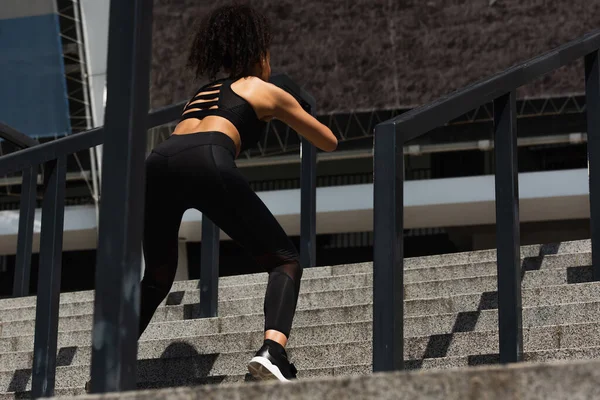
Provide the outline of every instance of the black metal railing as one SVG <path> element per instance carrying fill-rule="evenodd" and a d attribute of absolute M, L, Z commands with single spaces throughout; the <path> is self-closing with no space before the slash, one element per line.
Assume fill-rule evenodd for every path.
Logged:
<path fill-rule="evenodd" d="M 148 112 L 149 70 L 152 15 L 152 1 L 137 0 L 129 2 L 111 1 L 109 38 L 107 104 L 105 126 L 42 144 L 4 125 L 0 125 L 0 135 L 23 149 L 0 158 L 0 176 L 22 171 L 23 175 L 16 271 L 21 288 L 28 288 L 38 166 L 44 165 L 44 178 L 34 350 L 32 373 L 32 397 L 50 397 L 54 394 L 57 346 L 66 170 L 66 156 L 104 143 L 103 173 L 96 269 L 92 358 L 92 392 L 122 391 L 135 388 L 139 310 L 139 283 L 141 279 L 141 248 L 144 182 L 144 161 L 147 129 L 173 121 L 179 117 L 183 103 Z M 305 268 L 315 265 L 316 148 L 304 139 L 301 145 L 301 262 Z M 201 317 L 217 316 L 219 229 L 203 216 L 201 275 Z M 306 110 L 315 113 L 315 99 L 285 75 L 274 75 L 272 81 L 292 94 Z M 14 295 L 26 295 L 26 289 L 19 289 Z"/>
<path fill-rule="evenodd" d="M 30 270 L 32 249 L 33 233 L 33 223 L 35 215 L 35 211 L 37 194 L 37 168 L 30 167 L 23 170 L 22 179 L 22 188 L 20 196 L 20 203 L 19 222 L 17 247 L 15 265 L 15 271 L 13 281 L 13 297 L 19 297 L 29 295 Z M 0 137 L 6 140 L 21 149 L 28 148 L 39 145 L 38 141 L 5 124 L 0 121 Z"/>
<path fill-rule="evenodd" d="M 516 89 L 552 71 L 585 57 L 585 72 L 588 132 L 588 151 L 590 175 L 590 193 L 592 252 L 594 279 L 600 280 L 600 159 L 600 66 L 599 62 L 600 34 L 598 30 L 536 58 L 532 59 L 487 79 L 478 82 L 429 104 L 410 111 L 376 126 L 374 142 L 374 248 L 373 371 L 385 371 L 403 369 L 403 264 L 404 260 L 403 241 L 403 188 L 404 180 L 403 145 L 408 142 L 486 103 L 493 101 L 496 169 L 495 174 L 496 204 L 499 338 L 501 363 L 521 361 L 523 352 L 522 331 L 521 278 L 517 154 Z"/>
<path fill-rule="evenodd" d="M 34 139 L 4 123 L 0 122 L 0 138 L 5 139 L 19 148 L 23 149 L 35 146 L 40 143 Z"/>

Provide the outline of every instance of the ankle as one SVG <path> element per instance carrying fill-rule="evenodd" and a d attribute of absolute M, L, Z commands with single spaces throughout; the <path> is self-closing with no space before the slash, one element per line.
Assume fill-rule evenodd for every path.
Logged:
<path fill-rule="evenodd" d="M 281 354 L 286 354 L 285 347 L 276 341 L 269 339 L 265 339 L 264 341 L 264 345 L 268 345 L 270 349 L 277 352 Z"/>
<path fill-rule="evenodd" d="M 276 342 L 282 346 L 283 347 L 285 347 L 287 343 L 288 339 L 288 337 L 283 333 L 276 330 L 271 329 L 267 330 L 266 330 L 264 338 L 266 339 L 264 340 L 270 340 Z"/>

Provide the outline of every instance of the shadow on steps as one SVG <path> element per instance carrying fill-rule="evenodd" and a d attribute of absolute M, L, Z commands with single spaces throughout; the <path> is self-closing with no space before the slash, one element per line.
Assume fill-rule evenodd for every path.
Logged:
<path fill-rule="evenodd" d="M 159 359 L 148 359 L 138 360 L 137 366 L 138 370 L 138 388 L 160 388 L 190 385 L 215 384 L 223 382 L 228 376 L 222 375 L 210 375 L 219 354 L 199 354 L 193 346 L 183 342 L 175 342 L 168 346 Z M 26 388 L 32 377 L 31 369 L 21 369 L 15 371 L 7 392 L 15 393 L 16 398 L 30 398 L 30 393 Z M 68 366 L 72 364 L 77 348 L 73 347 L 61 348 L 57 357 L 57 366 Z M 250 374 L 246 374 L 245 381 L 254 381 Z M 81 387 L 85 385 L 85 380 L 81 381 Z M 87 365 L 81 368 L 89 368 Z"/>

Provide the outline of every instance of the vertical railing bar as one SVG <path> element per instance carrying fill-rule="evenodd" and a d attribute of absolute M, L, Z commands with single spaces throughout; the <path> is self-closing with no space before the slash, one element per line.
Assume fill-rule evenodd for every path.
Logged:
<path fill-rule="evenodd" d="M 15 266 L 15 273 L 13 287 L 13 296 L 18 297 L 27 296 L 29 293 L 31 264 L 32 245 L 37 194 L 37 166 L 30 166 L 23 171 L 20 202 L 19 225 Z"/>
<path fill-rule="evenodd" d="M 60 291 L 64 217 L 64 204 L 66 173 L 66 155 L 62 155 L 57 160 L 47 163 L 43 195 L 38 282 L 36 309 L 33 368 L 32 369 L 32 392 L 33 398 L 54 396 L 56 364 Z"/>
<path fill-rule="evenodd" d="M 495 174 L 497 247 L 498 298 L 499 305 L 498 310 L 500 362 L 505 363 L 521 361 L 523 345 L 522 340 L 521 268 L 520 257 L 519 204 L 517 154 L 517 125 L 516 92 L 512 91 L 494 100 L 494 130 L 496 169 Z"/>
<path fill-rule="evenodd" d="M 374 141 L 374 232 L 373 291 L 373 372 L 398 370 L 403 369 L 403 309 L 404 305 L 403 268 L 403 192 L 404 178 L 403 141 L 392 123 L 381 123 L 376 126 Z"/>
<path fill-rule="evenodd" d="M 200 318 L 209 318 L 218 316 L 218 290 L 219 268 L 219 237 L 220 231 L 219 227 L 210 220 L 204 213 L 202 217 L 201 257 L 200 286 Z"/>
<path fill-rule="evenodd" d="M 593 276 L 594 281 L 600 281 L 600 50 L 596 50 L 585 57 L 585 76 L 587 131 L 588 164 L 589 184 L 590 220 L 592 254 Z"/>
<path fill-rule="evenodd" d="M 109 37 L 107 73 L 108 79 L 105 121 L 105 139 L 103 148 L 102 181 L 96 271 L 96 289 L 92 338 L 91 393 L 116 392 L 135 389 L 137 378 L 137 341 L 139 333 L 141 253 L 144 205 L 145 170 L 144 165 L 146 143 L 149 95 L 153 0 L 118 1 L 114 0 L 110 4 Z"/>
<path fill-rule="evenodd" d="M 316 263 L 316 183 L 317 149 L 308 140 L 302 139 L 300 155 L 301 159 L 301 222 L 300 253 L 300 262 L 303 268 L 315 267 Z M 309 105 L 311 114 L 316 117 L 316 104 L 312 99 Z"/>

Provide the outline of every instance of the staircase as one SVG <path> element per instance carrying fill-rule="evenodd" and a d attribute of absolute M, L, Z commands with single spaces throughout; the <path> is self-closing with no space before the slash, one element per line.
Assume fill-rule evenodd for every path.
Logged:
<path fill-rule="evenodd" d="M 245 365 L 262 343 L 262 309 L 267 274 L 220 278 L 219 318 L 197 319 L 199 294 L 198 281 L 177 281 L 140 341 L 138 353 L 138 388 L 145 389 L 250 381 Z M 445 369 L 497 363 L 498 340 L 495 250 L 405 259 L 405 356 L 407 369 Z M 590 241 L 577 241 L 551 245 L 526 246 L 521 249 L 524 273 L 522 280 L 525 361 L 532 362 L 600 358 L 600 284 L 592 281 Z M 297 312 L 288 349 L 289 356 L 299 369 L 299 378 L 371 374 L 372 338 L 372 263 L 305 269 Z M 56 381 L 56 396 L 82 395 L 90 371 L 91 334 L 94 291 L 61 294 Z M 27 398 L 31 382 L 30 370 L 33 356 L 35 297 L 0 300 L 0 399 Z M 294 385 L 243 385 L 254 396 L 287 389 L 298 398 L 324 397 L 327 390 L 366 390 L 372 385 L 412 387 L 411 398 L 415 398 L 429 386 L 423 382 L 461 381 L 460 375 L 494 372 L 494 368 L 460 370 L 415 375 L 414 380 L 403 373 L 404 386 L 392 379 L 397 374 L 381 374 L 377 376 L 297 384 L 306 391 L 293 391 Z M 552 385 L 551 376 L 565 377 L 579 368 L 600 369 L 572 362 L 564 367 L 522 365 L 499 369 L 498 374 L 522 368 L 519 377 L 542 369 L 546 385 Z M 237 387 L 228 386 L 191 389 L 213 394 L 202 398 L 233 398 Z M 384 398 L 374 390 L 363 398 Z M 481 391 L 492 390 L 492 385 L 481 384 Z M 510 385 L 518 385 L 521 381 L 513 379 Z M 161 397 L 159 391 L 147 396 Z M 128 397 L 122 393 L 113 398 Z"/>

